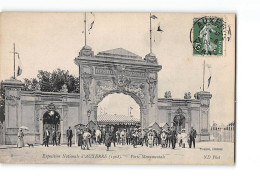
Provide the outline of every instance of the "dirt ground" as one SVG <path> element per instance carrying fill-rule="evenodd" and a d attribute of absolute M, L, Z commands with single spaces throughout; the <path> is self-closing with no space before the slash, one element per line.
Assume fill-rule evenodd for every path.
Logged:
<path fill-rule="evenodd" d="M 93 144 L 90 150 L 82 150 L 77 146 L 67 147 L 66 145 L 58 146 L 54 146 L 50 145 L 49 147 L 40 146 L 17 148 L 14 146 L 0 146 L 0 163 L 20 163 L 55 164 L 61 163 L 66 164 L 177 164 L 181 165 L 190 164 L 214 164 L 219 165 L 223 164 L 230 165 L 234 164 L 234 143 L 216 142 L 202 142 L 196 144 L 196 148 L 181 148 L 176 145 L 176 149 L 166 148 L 162 148 L 158 146 L 151 148 L 139 146 L 135 148 L 131 145 L 123 145 L 111 146 L 109 151 L 106 151 L 106 148 L 103 144 L 99 145 Z"/>

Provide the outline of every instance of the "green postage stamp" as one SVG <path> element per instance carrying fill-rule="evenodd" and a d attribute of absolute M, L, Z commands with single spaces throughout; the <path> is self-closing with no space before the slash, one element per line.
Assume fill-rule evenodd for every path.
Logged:
<path fill-rule="evenodd" d="M 222 56 L 223 54 L 223 39 L 224 41 L 223 34 L 223 30 L 225 26 L 225 24 L 223 20 L 223 18 L 208 16 L 203 16 L 205 17 L 194 18 L 193 21 L 193 55 L 212 56 Z"/>

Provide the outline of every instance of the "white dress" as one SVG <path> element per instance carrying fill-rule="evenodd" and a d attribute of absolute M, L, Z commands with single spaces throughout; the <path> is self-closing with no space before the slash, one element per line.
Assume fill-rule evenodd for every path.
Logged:
<path fill-rule="evenodd" d="M 181 133 L 182 143 L 188 144 L 187 143 L 187 134 L 185 133 Z"/>
<path fill-rule="evenodd" d="M 17 136 L 18 138 L 17 143 L 17 147 L 22 148 L 20 147 L 24 147 L 24 140 L 23 139 L 24 135 L 22 131 L 19 131 Z"/>

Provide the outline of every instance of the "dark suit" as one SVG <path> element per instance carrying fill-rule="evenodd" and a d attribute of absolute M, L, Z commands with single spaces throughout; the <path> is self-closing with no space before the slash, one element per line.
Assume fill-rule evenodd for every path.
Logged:
<path fill-rule="evenodd" d="M 170 149 L 171 137 L 170 131 L 171 132 L 168 128 L 166 135 L 167 133 L 166 144 L 166 148 L 169 147 Z"/>
<path fill-rule="evenodd" d="M 67 131 L 68 145 L 70 148 L 72 144 L 72 140 L 73 134 L 71 129 L 68 129 Z"/>
<path fill-rule="evenodd" d="M 189 144 L 189 148 L 191 148 L 193 142 L 193 146 L 195 149 L 195 142 L 196 134 L 196 130 L 194 129 L 192 129 L 189 135 L 190 140 Z"/>
<path fill-rule="evenodd" d="M 57 144 L 60 145 L 61 133 L 60 131 L 57 131 L 56 136 L 57 134 Z"/>
<path fill-rule="evenodd" d="M 50 135 L 50 131 L 49 130 L 45 130 L 44 133 L 43 138 L 44 136 L 44 142 L 45 148 L 47 146 L 48 147 Z"/>
<path fill-rule="evenodd" d="M 57 142 L 56 137 L 57 137 L 56 132 L 54 129 L 52 132 L 52 137 L 53 147 L 55 143 L 56 147 L 57 146 Z"/>
<path fill-rule="evenodd" d="M 171 130 L 169 134 L 171 135 L 169 135 L 170 141 L 172 144 L 172 149 L 175 149 L 176 140 L 177 132 L 174 130 L 172 130 L 172 132 Z"/>

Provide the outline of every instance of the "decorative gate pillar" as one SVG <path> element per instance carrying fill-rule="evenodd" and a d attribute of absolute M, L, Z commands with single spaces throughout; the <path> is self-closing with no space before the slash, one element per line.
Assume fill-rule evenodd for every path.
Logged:
<path fill-rule="evenodd" d="M 5 130 L 5 136 L 6 136 L 4 140 L 6 145 L 7 144 L 12 144 L 12 141 L 16 141 L 17 131 L 13 130 L 17 128 L 18 128 L 22 125 L 21 102 L 21 90 L 24 84 L 20 81 L 15 79 L 11 79 L 9 80 L 5 80 L 2 84 L 5 91 Z"/>
<path fill-rule="evenodd" d="M 210 104 L 210 100 L 212 96 L 209 92 L 203 91 L 199 92 L 198 92 L 194 95 L 195 99 L 201 100 L 199 101 L 201 102 L 200 109 L 200 120 L 199 129 L 195 129 L 198 131 L 199 139 L 201 141 L 208 141 L 210 140 L 209 127 L 209 116 Z"/>
<path fill-rule="evenodd" d="M 94 56 L 94 54 L 90 47 L 83 47 L 77 58 L 75 58 L 75 63 L 79 66 L 80 74 L 80 117 L 79 121 L 84 124 L 86 124 L 89 117 L 93 122 L 97 122 L 97 106 L 107 95 L 115 93 L 122 93 L 132 97 L 140 107 L 140 115 L 142 127 L 148 127 L 149 123 L 157 121 L 157 114 L 158 108 L 157 104 L 158 96 L 158 73 L 162 67 L 157 64 L 157 60 L 155 56 L 152 56 L 153 60 L 146 56 L 145 59 L 133 53 L 121 48 L 100 52 Z"/>

